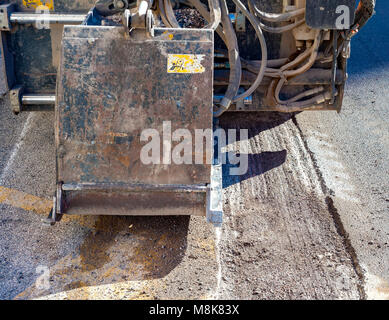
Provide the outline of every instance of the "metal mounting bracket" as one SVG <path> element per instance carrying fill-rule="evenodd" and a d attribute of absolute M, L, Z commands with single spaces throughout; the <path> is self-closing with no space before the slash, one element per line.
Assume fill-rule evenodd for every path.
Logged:
<path fill-rule="evenodd" d="M 18 114 L 22 111 L 22 102 L 21 100 L 23 91 L 23 87 L 19 85 L 17 85 L 10 90 L 10 99 L 11 109 L 13 113 L 17 115 Z"/>
<path fill-rule="evenodd" d="M 10 31 L 12 27 L 10 19 L 10 14 L 14 11 L 15 5 L 13 4 L 3 4 L 5 5 L 0 5 L 0 31 Z"/>
<path fill-rule="evenodd" d="M 246 18 L 243 13 L 238 7 L 235 16 L 235 28 L 237 32 L 246 32 Z"/>
<path fill-rule="evenodd" d="M 207 222 L 212 223 L 216 227 L 221 227 L 223 220 L 223 201 L 222 178 L 222 164 L 215 164 L 217 165 L 212 165 L 211 170 L 211 182 L 207 194 L 207 213 L 206 211 Z"/>

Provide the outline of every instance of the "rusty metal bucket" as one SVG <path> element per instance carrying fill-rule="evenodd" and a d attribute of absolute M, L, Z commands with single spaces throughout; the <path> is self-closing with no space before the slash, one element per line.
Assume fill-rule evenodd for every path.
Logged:
<path fill-rule="evenodd" d="M 152 38 L 145 32 L 132 36 L 121 27 L 65 26 L 57 89 L 56 120 L 57 179 L 58 189 L 56 214 L 123 215 L 206 215 L 207 199 L 211 181 L 211 160 L 198 164 L 194 163 L 180 164 L 163 162 L 166 152 L 170 152 L 172 132 L 183 128 L 195 137 L 195 130 L 212 131 L 213 67 L 213 30 L 165 29 L 154 29 Z M 160 135 L 160 146 L 164 153 L 156 163 L 144 164 L 141 158 L 141 151 L 144 144 L 140 140 L 145 129 Z M 175 63 L 187 57 L 197 59 L 197 69 Z M 212 154 L 213 144 L 206 146 L 205 153 Z M 191 145 L 193 156 L 197 150 Z M 170 150 L 165 150 L 170 143 Z"/>

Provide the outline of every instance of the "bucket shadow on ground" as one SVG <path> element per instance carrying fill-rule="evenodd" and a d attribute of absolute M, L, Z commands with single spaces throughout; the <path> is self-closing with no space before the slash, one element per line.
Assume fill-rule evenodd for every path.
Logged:
<path fill-rule="evenodd" d="M 56 261 L 54 266 L 50 266 L 50 288 L 46 290 L 39 289 L 33 284 L 16 298 L 21 299 L 39 297 L 66 292 L 75 289 L 81 289 L 74 299 L 89 299 L 94 297 L 85 296 L 87 287 L 100 287 L 106 285 L 118 285 L 128 282 L 138 282 L 147 280 L 160 279 L 167 275 L 181 263 L 187 249 L 187 240 L 190 217 L 186 216 L 78 216 L 73 220 L 88 229 L 82 242 L 73 252 Z M 68 298 L 72 299 L 70 292 Z"/>
<path fill-rule="evenodd" d="M 245 113 L 226 113 L 220 120 L 220 125 L 224 130 L 233 129 L 237 129 L 237 141 L 241 141 L 241 138 L 239 134 L 240 129 L 248 129 L 248 139 L 258 136 L 261 132 L 269 130 L 291 120 L 294 114 L 286 114 L 274 112 L 265 112 L 251 113 L 247 112 Z M 243 181 L 265 173 L 275 168 L 281 166 L 286 160 L 287 152 L 286 149 L 278 151 L 266 151 L 256 154 L 247 154 L 248 164 L 247 172 L 241 175 L 231 175 L 231 169 L 239 166 L 239 164 L 235 165 L 230 163 L 227 156 L 227 163 L 223 165 L 223 188 L 226 188 L 232 185 L 237 184 Z M 243 156 L 237 152 L 236 156 L 238 157 Z"/>

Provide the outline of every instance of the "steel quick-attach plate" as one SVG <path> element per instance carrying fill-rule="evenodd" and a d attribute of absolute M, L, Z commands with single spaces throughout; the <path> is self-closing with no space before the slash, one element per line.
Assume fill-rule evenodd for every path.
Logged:
<path fill-rule="evenodd" d="M 349 29 L 352 24 L 354 20 L 356 4 L 356 0 L 306 0 L 306 22 L 309 27 L 317 29 Z"/>

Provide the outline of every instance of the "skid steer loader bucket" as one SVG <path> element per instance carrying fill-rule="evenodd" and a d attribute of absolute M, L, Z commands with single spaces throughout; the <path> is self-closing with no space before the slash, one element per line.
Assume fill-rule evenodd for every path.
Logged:
<path fill-rule="evenodd" d="M 150 38 L 144 31 L 134 39 L 121 27 L 66 26 L 64 30 L 62 51 L 58 82 L 56 116 L 57 182 L 63 195 L 57 195 L 58 199 L 62 198 L 62 203 L 58 203 L 57 214 L 120 215 L 206 215 L 206 198 L 211 180 L 211 157 L 213 144 L 204 144 L 204 156 L 201 163 L 175 163 L 171 146 L 175 130 L 184 130 L 189 135 L 195 137 L 197 132 L 212 133 L 213 65 L 213 30 L 197 30 L 153 29 Z M 141 149 L 153 143 L 154 150 L 162 152 L 151 155 Z M 191 154 L 195 154 L 196 149 L 190 144 Z M 153 140 L 140 142 L 149 138 Z"/>

